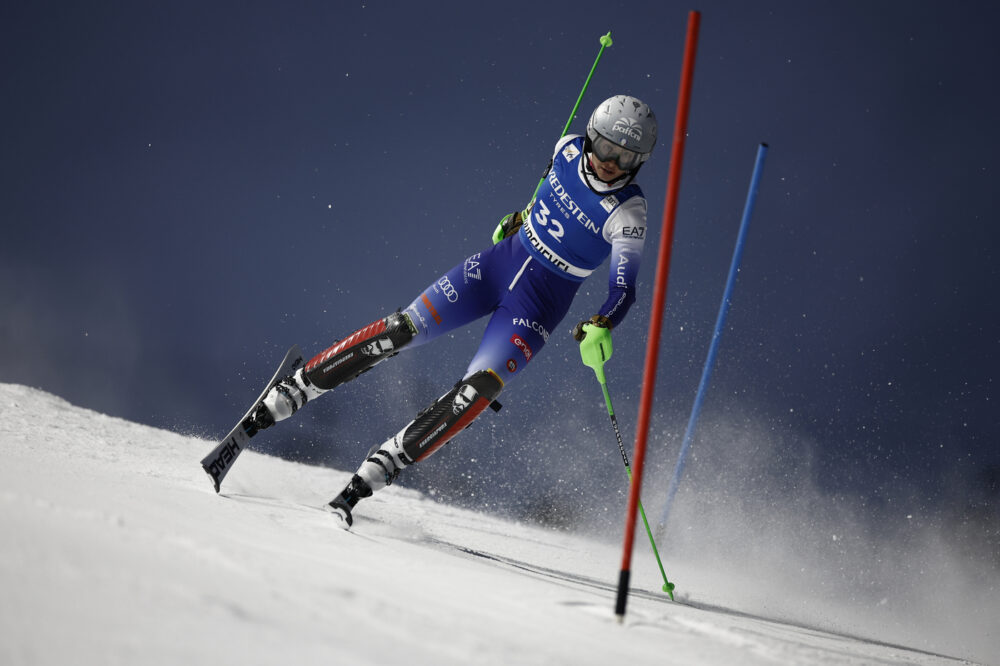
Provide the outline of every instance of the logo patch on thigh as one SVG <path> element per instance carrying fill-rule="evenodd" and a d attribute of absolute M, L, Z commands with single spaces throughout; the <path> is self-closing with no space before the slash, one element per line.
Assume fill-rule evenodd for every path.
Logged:
<path fill-rule="evenodd" d="M 525 357 L 525 361 L 530 361 L 533 353 L 531 347 L 518 335 L 514 334 L 509 341 L 521 350 Z"/>

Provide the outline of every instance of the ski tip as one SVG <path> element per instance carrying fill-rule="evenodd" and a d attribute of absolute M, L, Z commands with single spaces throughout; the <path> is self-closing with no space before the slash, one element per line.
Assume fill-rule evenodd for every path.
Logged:
<path fill-rule="evenodd" d="M 213 486 L 216 494 L 220 493 L 221 485 L 221 480 L 214 474 L 212 472 L 208 466 L 203 463 L 202 468 L 205 472 L 212 480 Z"/>

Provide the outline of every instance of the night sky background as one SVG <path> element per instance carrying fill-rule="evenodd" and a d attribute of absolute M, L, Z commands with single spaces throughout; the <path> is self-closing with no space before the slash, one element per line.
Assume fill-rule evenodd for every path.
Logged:
<path fill-rule="evenodd" d="M 420 3 L 419 2 L 5 3 L 0 12 L 0 217 L 0 381 L 33 385 L 100 412 L 216 440 L 241 416 L 288 346 L 297 342 L 308 355 L 408 302 L 447 269 L 487 246 L 497 219 L 529 199 L 607 31 L 613 35 L 570 131 L 582 132 L 592 107 L 611 94 L 630 93 L 653 106 L 661 124 L 658 149 L 639 177 L 649 202 L 650 230 L 635 307 L 615 335 L 608 382 L 629 450 L 633 440 L 688 10 L 702 18 L 644 490 L 649 513 L 659 515 L 708 349 L 759 142 L 770 146 L 730 315 L 679 500 L 687 506 L 768 507 L 819 497 L 818 511 L 849 511 L 871 526 L 920 523 L 942 531 L 978 561 L 998 568 L 1000 301 L 997 296 L 1000 11 L 990 2 L 595 2 Z M 624 472 L 598 385 L 568 333 L 574 323 L 593 314 L 607 295 L 602 268 L 583 287 L 570 314 L 544 350 L 500 398 L 503 405 L 401 481 L 444 499 L 565 525 L 624 512 Z M 434 344 L 402 354 L 253 441 L 263 451 L 348 469 L 460 378 L 478 342 L 483 321 Z"/>

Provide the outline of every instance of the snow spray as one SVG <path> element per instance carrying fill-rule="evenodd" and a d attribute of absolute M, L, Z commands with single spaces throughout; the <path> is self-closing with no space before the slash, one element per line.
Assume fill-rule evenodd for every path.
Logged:
<path fill-rule="evenodd" d="M 767 144 L 761 143 L 758 147 L 757 155 L 735 247 L 723 296 L 705 364 L 676 465 L 657 530 L 658 534 L 662 536 L 665 528 L 672 502 L 676 494 L 685 465 L 686 456 L 690 448 L 693 435 L 716 360 L 722 331 L 725 325 L 737 275 L 739 271 L 750 219 L 755 205 L 763 164 L 768 148 Z"/>

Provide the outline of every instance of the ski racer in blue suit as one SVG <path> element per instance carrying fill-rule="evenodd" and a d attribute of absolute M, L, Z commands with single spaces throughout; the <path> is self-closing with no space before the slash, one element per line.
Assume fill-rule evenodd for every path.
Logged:
<path fill-rule="evenodd" d="M 482 340 L 462 379 L 394 436 L 372 449 L 346 488 L 328 506 L 346 530 L 353 522 L 352 511 L 359 500 L 392 483 L 403 468 L 427 457 L 471 423 L 488 406 L 499 408 L 495 401 L 503 388 L 536 357 L 567 313 L 579 286 L 610 256 L 607 299 L 590 321 L 577 323 L 573 337 L 607 336 L 623 319 L 636 298 L 635 284 L 646 233 L 646 201 L 634 177 L 655 147 L 657 127 L 652 109 L 632 96 L 618 95 L 599 104 L 588 122 L 586 135 L 567 135 L 555 145 L 550 165 L 533 199 L 524 210 L 503 217 L 493 236 L 494 245 L 465 259 L 428 286 L 406 308 L 373 322 L 315 356 L 301 370 L 277 383 L 243 425 L 250 435 L 292 415 L 309 400 L 355 377 L 406 347 L 416 347 L 480 318 L 490 316 Z"/>

